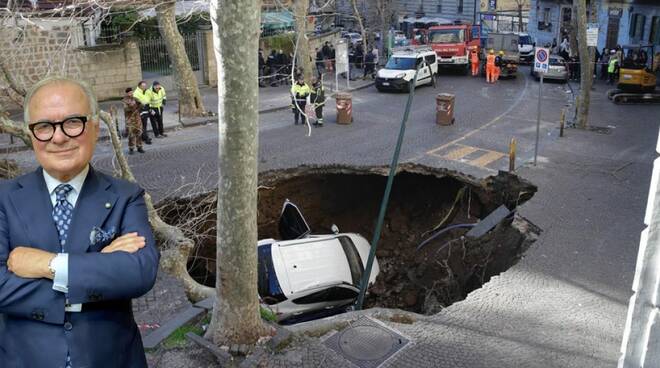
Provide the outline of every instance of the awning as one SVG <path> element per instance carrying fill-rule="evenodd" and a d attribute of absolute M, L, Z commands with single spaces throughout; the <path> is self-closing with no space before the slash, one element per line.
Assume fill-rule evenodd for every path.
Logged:
<path fill-rule="evenodd" d="M 289 29 L 294 27 L 294 19 L 292 13 L 287 11 L 282 11 L 280 12 L 263 12 L 261 15 L 261 23 L 264 30 L 268 30 Z"/>

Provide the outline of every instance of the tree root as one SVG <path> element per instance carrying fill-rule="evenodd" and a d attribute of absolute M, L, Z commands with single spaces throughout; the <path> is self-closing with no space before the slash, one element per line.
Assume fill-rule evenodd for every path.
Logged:
<path fill-rule="evenodd" d="M 158 245 L 161 250 L 161 258 L 160 262 L 162 269 L 171 274 L 182 282 L 187 296 L 191 301 L 196 302 L 215 295 L 215 289 L 200 284 L 191 277 L 187 269 L 187 263 L 190 253 L 194 248 L 194 241 L 184 235 L 183 231 L 179 228 L 165 223 L 158 214 L 154 206 L 151 197 L 146 191 L 144 195 L 150 223 Z M 136 182 L 135 178 L 122 151 L 122 147 L 117 130 L 117 112 L 113 105 L 109 112 L 101 111 L 99 115 L 108 128 L 112 144 L 119 167 L 119 176 L 128 181 Z"/>

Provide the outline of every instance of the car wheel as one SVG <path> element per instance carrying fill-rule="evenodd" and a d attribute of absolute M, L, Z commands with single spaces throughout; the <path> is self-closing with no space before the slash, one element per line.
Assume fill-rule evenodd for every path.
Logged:
<path fill-rule="evenodd" d="M 410 92 L 410 83 L 406 83 L 402 89 L 403 92 L 408 93 Z"/>
<path fill-rule="evenodd" d="M 376 87 L 376 88 L 378 92 L 383 92 L 383 89 L 379 87 Z"/>

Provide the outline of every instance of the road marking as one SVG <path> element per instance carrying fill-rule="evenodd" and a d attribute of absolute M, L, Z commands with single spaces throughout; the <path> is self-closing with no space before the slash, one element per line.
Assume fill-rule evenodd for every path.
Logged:
<path fill-rule="evenodd" d="M 470 146 L 460 145 L 461 147 L 452 151 L 445 155 L 443 157 L 449 160 L 458 160 L 478 150 L 478 148 Z"/>
<path fill-rule="evenodd" d="M 467 163 L 471 165 L 473 166 L 484 167 L 485 167 L 489 164 L 501 158 L 506 156 L 506 154 L 500 152 L 494 151 L 488 151 L 487 153 L 483 155 L 478 158 Z"/>

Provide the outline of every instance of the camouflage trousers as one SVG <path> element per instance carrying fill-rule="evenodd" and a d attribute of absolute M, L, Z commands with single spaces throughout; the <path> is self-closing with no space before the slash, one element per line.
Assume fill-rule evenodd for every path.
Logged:
<path fill-rule="evenodd" d="M 136 147 L 141 148 L 143 144 L 142 139 L 142 126 L 141 122 L 137 119 L 132 119 L 127 121 L 128 139 L 128 145 L 131 150 Z"/>

